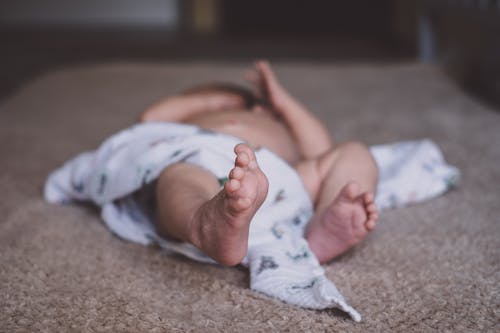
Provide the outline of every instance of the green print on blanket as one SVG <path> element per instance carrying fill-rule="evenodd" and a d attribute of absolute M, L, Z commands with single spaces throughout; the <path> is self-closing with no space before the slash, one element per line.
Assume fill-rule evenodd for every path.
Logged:
<path fill-rule="evenodd" d="M 317 278 L 313 278 L 309 283 L 303 284 L 295 284 L 289 285 L 286 289 L 289 294 L 296 294 L 302 291 L 313 288 L 315 284 L 316 284 L 318 280 Z"/>
<path fill-rule="evenodd" d="M 222 188 L 227 181 L 228 181 L 228 177 L 221 177 L 223 178 L 218 178 L 218 179 L 219 184 Z"/>

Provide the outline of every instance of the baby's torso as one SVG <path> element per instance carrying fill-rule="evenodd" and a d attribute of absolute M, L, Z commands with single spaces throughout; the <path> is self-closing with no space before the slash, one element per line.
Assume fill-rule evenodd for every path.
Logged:
<path fill-rule="evenodd" d="M 229 110 L 225 111 L 209 112 L 197 114 L 188 118 L 182 122 L 195 125 L 203 128 L 230 135 L 238 137 L 244 140 L 254 148 L 264 147 L 272 151 L 292 165 L 298 161 L 300 156 L 290 132 L 285 124 L 271 115 L 264 113 L 256 113 L 248 111 L 236 110 Z"/>

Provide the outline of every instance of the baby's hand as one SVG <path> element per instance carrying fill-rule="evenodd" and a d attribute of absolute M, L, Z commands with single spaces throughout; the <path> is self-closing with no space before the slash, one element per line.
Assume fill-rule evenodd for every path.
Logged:
<path fill-rule="evenodd" d="M 274 74 L 268 62 L 263 60 L 260 60 L 256 62 L 254 70 L 248 71 L 245 76 L 248 81 L 255 85 L 258 97 L 266 102 L 270 106 L 272 110 L 278 114 L 280 114 L 286 110 L 286 104 L 290 97 L 287 91 L 283 88 Z"/>

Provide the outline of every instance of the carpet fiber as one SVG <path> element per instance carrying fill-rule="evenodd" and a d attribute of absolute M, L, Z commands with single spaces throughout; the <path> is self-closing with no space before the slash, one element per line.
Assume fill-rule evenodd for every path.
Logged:
<path fill-rule="evenodd" d="M 198 62 L 189 64 L 112 64 L 59 70 L 33 80 L 0 105 L 0 187 L 3 193 L 0 202 L 0 332 L 46 331 L 215 332 L 333 331 L 366 332 L 400 331 L 411 332 L 492 332 L 500 330 L 500 219 L 497 212 L 500 199 L 500 115 L 465 95 L 436 68 L 413 64 L 375 65 L 336 65 L 305 63 L 278 63 L 275 67 L 284 84 L 322 119 L 338 140 L 359 139 L 370 145 L 429 137 L 439 144 L 448 162 L 459 167 L 464 175 L 460 187 L 437 199 L 405 208 L 382 212 L 377 229 L 360 245 L 326 266 L 327 274 L 337 285 L 347 299 L 364 317 L 358 325 L 337 310 L 317 311 L 296 308 L 251 291 L 247 270 L 202 264 L 166 254 L 157 248 L 140 246 L 117 239 L 103 226 L 97 210 L 90 206 L 56 206 L 45 203 L 40 195 L 46 175 L 67 159 L 84 150 L 94 149 L 105 137 L 133 123 L 140 111 L 160 97 L 201 81 L 218 80 L 239 81 L 246 64 L 224 65 Z"/>

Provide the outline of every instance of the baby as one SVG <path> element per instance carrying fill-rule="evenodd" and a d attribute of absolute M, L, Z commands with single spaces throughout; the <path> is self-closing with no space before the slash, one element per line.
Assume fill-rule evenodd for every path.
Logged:
<path fill-rule="evenodd" d="M 265 200 L 268 190 L 268 179 L 260 167 L 253 151 L 263 147 L 279 156 L 297 171 L 314 204 L 314 213 L 305 230 L 305 237 L 320 263 L 325 263 L 341 254 L 363 239 L 375 226 L 378 215 L 374 199 L 378 173 L 377 167 L 367 147 L 359 142 L 334 143 L 325 127 L 281 85 L 266 61 L 258 61 L 253 69 L 246 74 L 246 79 L 253 83 L 258 93 L 254 94 L 242 88 L 222 85 L 210 85 L 199 87 L 161 101 L 145 111 L 140 118 L 141 122 L 163 121 L 190 124 L 209 130 L 240 138 L 245 142 L 234 147 L 236 158 L 232 169 L 222 188 L 216 176 L 202 167 L 189 163 L 181 162 L 170 165 L 164 169 L 158 179 L 156 190 L 157 213 L 156 228 L 162 236 L 191 243 L 220 264 L 229 266 L 239 264 L 247 253 L 249 230 L 252 219 Z"/>

